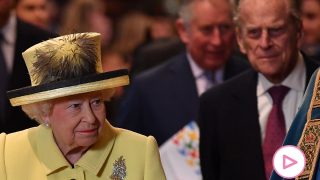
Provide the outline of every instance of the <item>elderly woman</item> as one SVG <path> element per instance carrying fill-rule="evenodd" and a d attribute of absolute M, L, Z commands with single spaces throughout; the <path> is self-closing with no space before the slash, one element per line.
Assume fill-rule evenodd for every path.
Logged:
<path fill-rule="evenodd" d="M 112 96 L 114 88 L 120 86 L 128 84 L 127 71 L 123 70 L 102 73 L 100 53 L 100 35 L 96 33 L 83 33 L 63 36 L 40 43 L 23 52 L 23 56 L 29 72 L 32 84 L 31 86 L 7 92 L 12 106 L 21 106 L 28 116 L 38 121 L 41 124 L 37 127 L 6 135 L 3 132 L 0 136 L 0 180 L 20 180 L 24 179 L 41 180 L 47 179 L 54 180 L 64 180 L 68 179 L 87 180 L 109 179 L 114 180 L 161 180 L 165 178 L 159 157 L 156 141 L 153 137 L 146 137 L 127 130 L 112 127 L 105 119 L 106 109 L 103 102 Z"/>

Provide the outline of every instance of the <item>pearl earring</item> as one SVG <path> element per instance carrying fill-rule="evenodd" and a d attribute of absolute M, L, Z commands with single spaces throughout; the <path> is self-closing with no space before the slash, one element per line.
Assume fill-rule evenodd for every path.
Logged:
<path fill-rule="evenodd" d="M 45 122 L 44 125 L 49 128 L 50 126 L 48 122 Z"/>

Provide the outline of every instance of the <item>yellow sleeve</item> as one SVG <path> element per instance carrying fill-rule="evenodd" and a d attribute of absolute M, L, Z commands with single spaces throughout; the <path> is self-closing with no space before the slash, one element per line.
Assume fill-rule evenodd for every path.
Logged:
<path fill-rule="evenodd" d="M 2 180 L 6 180 L 5 162 L 4 161 L 4 153 L 5 143 L 6 135 L 5 133 L 1 133 L 0 136 L 0 179 Z"/>
<path fill-rule="evenodd" d="M 149 179 L 156 180 L 166 180 L 165 174 L 161 163 L 160 156 L 156 140 L 152 136 L 148 136 L 150 137 L 147 137 L 146 154 L 145 153 L 146 157 L 145 159 L 146 161 L 145 166 L 144 179 L 147 180 L 151 180 Z"/>

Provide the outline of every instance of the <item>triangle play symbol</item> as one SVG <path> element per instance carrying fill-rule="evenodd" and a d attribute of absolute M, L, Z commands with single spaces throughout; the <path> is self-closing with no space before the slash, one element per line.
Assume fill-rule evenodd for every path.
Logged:
<path fill-rule="evenodd" d="M 297 161 L 285 155 L 283 155 L 283 169 L 286 169 L 298 163 Z"/>

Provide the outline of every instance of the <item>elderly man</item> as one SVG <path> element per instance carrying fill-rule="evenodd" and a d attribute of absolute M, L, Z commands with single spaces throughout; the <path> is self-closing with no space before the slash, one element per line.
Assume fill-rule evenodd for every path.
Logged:
<path fill-rule="evenodd" d="M 175 22 L 181 39 L 184 43 L 186 47 L 186 52 L 184 52 L 165 63 L 138 76 L 133 80 L 133 84 L 124 101 L 121 113 L 117 120 L 117 125 L 143 134 L 149 134 L 155 136 L 159 144 L 162 144 L 185 125 L 196 118 L 196 113 L 198 106 L 198 96 L 208 88 L 221 82 L 237 74 L 248 67 L 246 63 L 230 58 L 234 44 L 234 29 L 231 12 L 231 8 L 227 0 L 216 0 L 212 3 L 207 0 L 187 0 L 182 5 L 180 12 L 180 18 Z"/>
<path fill-rule="evenodd" d="M 235 5 L 235 18 L 237 25 L 237 38 L 241 51 L 246 54 L 253 69 L 248 71 L 225 83 L 207 92 L 201 97 L 199 114 L 200 134 L 200 154 L 201 166 L 204 179 L 214 180 L 219 179 L 269 179 L 272 168 L 272 157 L 274 153 L 281 145 L 285 135 L 301 102 L 307 81 L 317 66 L 298 51 L 298 46 L 301 35 L 301 22 L 299 18 L 298 8 L 292 0 L 239 0 Z"/>

